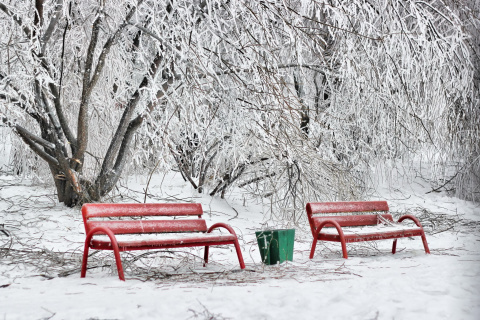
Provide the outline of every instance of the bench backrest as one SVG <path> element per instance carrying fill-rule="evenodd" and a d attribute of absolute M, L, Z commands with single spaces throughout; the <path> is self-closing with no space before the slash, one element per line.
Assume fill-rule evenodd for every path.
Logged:
<path fill-rule="evenodd" d="M 195 203 L 182 203 L 128 204 L 111 204 L 90 203 L 82 205 L 82 212 L 86 233 L 96 227 L 107 227 L 117 234 L 152 233 L 193 232 L 207 232 L 207 227 L 205 220 L 201 218 L 203 212 L 201 204 Z M 197 216 L 197 219 L 165 219 L 165 217 L 183 217 L 192 217 Z M 141 220 L 137 218 L 154 217 L 159 218 L 154 220 Z"/>
<path fill-rule="evenodd" d="M 341 227 L 374 225 L 378 224 L 379 216 L 376 212 L 385 212 L 385 214 L 380 214 L 382 218 L 391 221 L 393 221 L 392 215 L 388 214 L 389 208 L 386 201 L 358 201 L 356 202 L 327 202 L 309 203 L 306 205 L 306 209 L 312 233 L 314 235 L 316 229 L 324 220 L 335 220 Z M 334 226 L 330 224 L 329 226 Z"/>

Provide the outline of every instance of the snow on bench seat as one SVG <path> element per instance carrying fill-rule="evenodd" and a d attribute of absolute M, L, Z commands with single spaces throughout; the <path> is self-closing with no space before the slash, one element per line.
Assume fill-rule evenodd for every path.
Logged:
<path fill-rule="evenodd" d="M 343 227 L 342 229 L 346 242 L 370 241 L 396 238 L 403 237 L 411 237 L 420 235 L 423 229 L 416 226 L 409 226 L 397 224 L 391 226 L 381 225 L 354 227 Z M 332 227 L 323 228 L 318 239 L 328 241 L 340 241 L 340 236 L 336 228 Z"/>
<path fill-rule="evenodd" d="M 150 249 L 157 248 L 163 248 L 184 247 L 199 243 L 213 243 L 216 245 L 223 244 L 231 244 L 236 238 L 236 236 L 231 234 L 203 233 L 194 233 L 190 234 L 146 234 L 124 235 L 116 235 L 116 240 L 120 251 L 125 251 L 133 247 L 146 248 Z M 112 245 L 108 236 L 102 235 L 98 235 L 93 238 L 91 242 L 91 248 L 96 249 L 111 249 Z"/>

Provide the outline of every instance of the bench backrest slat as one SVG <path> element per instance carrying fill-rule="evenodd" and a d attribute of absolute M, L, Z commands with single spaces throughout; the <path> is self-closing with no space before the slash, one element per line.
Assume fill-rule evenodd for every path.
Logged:
<path fill-rule="evenodd" d="M 139 220 L 119 221 L 121 220 L 113 221 L 87 221 L 86 230 L 87 233 L 95 227 L 107 227 L 115 234 L 125 234 L 148 233 L 164 233 L 187 232 L 207 232 L 207 226 L 204 219 L 188 219 L 183 220 Z"/>
<path fill-rule="evenodd" d="M 331 213 L 360 212 L 370 212 L 385 211 L 389 211 L 388 205 L 386 201 L 364 201 L 360 202 L 332 202 L 312 203 L 308 203 L 306 208 L 309 215 L 319 213 Z"/>
<path fill-rule="evenodd" d="M 206 232 L 207 228 L 205 220 L 201 218 L 203 211 L 201 204 L 197 203 L 178 203 L 122 204 L 87 203 L 82 206 L 82 214 L 87 234 L 93 227 L 102 226 L 110 228 L 114 233 L 123 234 L 165 232 Z M 124 219 L 131 217 L 168 217 L 165 219 L 126 220 Z M 183 217 L 189 217 L 198 216 L 198 219 L 178 219 L 172 220 L 172 217 Z M 105 220 L 107 218 L 117 218 L 119 219 Z"/>
<path fill-rule="evenodd" d="M 358 201 L 356 202 L 325 202 L 309 203 L 306 205 L 306 209 L 311 229 L 313 236 L 315 233 L 315 229 L 319 226 L 321 222 L 327 219 L 335 220 L 341 227 L 374 225 L 378 223 L 378 215 L 371 213 L 378 212 L 383 212 L 388 213 L 389 209 L 387 201 Z M 381 214 L 386 220 L 393 221 L 391 214 Z M 341 213 L 351 215 L 340 215 Z M 338 215 L 331 215 L 336 213 L 340 214 Z"/>
<path fill-rule="evenodd" d="M 87 219 L 95 217 L 99 217 L 146 216 L 201 216 L 203 212 L 201 204 L 197 203 L 164 203 L 160 204 L 156 203 L 142 204 L 111 204 L 90 203 L 82 205 L 82 212 L 84 219 Z"/>
<path fill-rule="evenodd" d="M 377 225 L 379 221 L 378 215 L 352 215 L 348 216 L 331 216 L 313 217 L 313 222 L 316 229 L 323 221 L 330 220 L 334 220 L 342 227 L 356 226 L 360 226 Z M 393 222 L 393 217 L 389 214 L 381 214 L 382 217 L 387 220 Z M 327 227 L 333 226 L 331 224 Z"/>

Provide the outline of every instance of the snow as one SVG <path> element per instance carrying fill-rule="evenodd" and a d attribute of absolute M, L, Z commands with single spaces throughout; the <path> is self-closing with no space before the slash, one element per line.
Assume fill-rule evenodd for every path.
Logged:
<path fill-rule="evenodd" d="M 147 202 L 190 201 L 202 203 L 208 226 L 218 221 L 230 224 L 238 234 L 246 266 L 241 272 L 233 246 L 211 247 L 210 262 L 205 269 L 202 264 L 203 248 L 191 248 L 163 251 L 134 260 L 139 255 L 149 252 L 122 253 L 127 281 L 118 280 L 112 252 L 101 252 L 90 257 L 88 270 L 86 278 L 80 279 L 81 255 L 83 251 L 84 229 L 79 208 L 68 209 L 56 202 L 52 188 L 20 181 L 10 176 L 0 176 L 0 222 L 10 234 L 10 238 L 0 234 L 0 319 L 242 319 L 382 319 L 480 319 L 480 210 L 478 205 L 439 193 L 426 194 L 427 188 L 415 182 L 394 183 L 395 188 L 379 188 L 373 199 L 387 200 L 394 216 L 412 212 L 424 223 L 431 254 L 425 254 L 420 237 L 398 239 L 397 254 L 391 255 L 391 240 L 348 244 L 349 259 L 342 258 L 340 245 L 335 243 L 319 243 L 313 260 L 308 258 L 312 237 L 305 220 L 294 226 L 296 238 L 293 261 L 271 266 L 261 265 L 254 231 L 266 228 L 291 228 L 288 223 L 276 220 L 265 214 L 266 208 L 239 190 L 232 191 L 225 200 L 200 195 L 183 182 L 179 175 L 170 174 L 165 177 L 153 176 L 148 192 L 157 197 Z M 122 189 L 123 202 L 142 201 L 146 178 L 138 177 L 128 182 L 130 190 Z M 118 195 L 113 201 L 122 201 Z"/>
<path fill-rule="evenodd" d="M 403 230 L 408 231 L 420 230 L 420 228 L 399 224 L 391 225 L 393 226 L 380 224 L 375 226 L 343 228 L 342 229 L 345 235 L 356 235 L 381 234 Z M 322 233 L 327 234 L 338 234 L 335 228 L 331 227 L 327 227 L 329 228 L 322 229 Z"/>

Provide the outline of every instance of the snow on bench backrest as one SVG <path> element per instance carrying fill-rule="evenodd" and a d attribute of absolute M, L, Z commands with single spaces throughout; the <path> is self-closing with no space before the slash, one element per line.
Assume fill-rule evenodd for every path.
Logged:
<path fill-rule="evenodd" d="M 356 202 L 326 202 L 308 203 L 306 207 L 307 213 L 309 217 L 314 214 L 329 214 L 333 213 L 337 214 L 344 213 L 357 213 L 376 212 L 381 211 L 388 212 L 389 208 L 386 201 L 358 201 Z"/>
<path fill-rule="evenodd" d="M 196 216 L 200 217 L 203 213 L 201 204 L 197 203 L 156 203 L 140 204 L 142 203 L 134 204 L 124 204 L 120 203 L 114 204 L 109 203 L 105 204 L 101 203 L 90 203 L 82 205 L 82 213 L 84 218 L 88 219 L 94 217 L 114 217 L 131 216 L 129 217 L 138 216 Z"/>
<path fill-rule="evenodd" d="M 84 204 L 82 207 L 82 213 L 86 232 L 96 227 L 107 227 L 116 234 L 150 233 L 191 232 L 207 232 L 207 226 L 205 220 L 201 218 L 203 212 L 201 204 L 195 203 L 141 204 L 96 204 Z M 198 216 L 198 219 L 152 220 L 126 220 L 121 218 L 134 217 L 180 217 L 182 216 Z M 119 218 L 114 220 L 110 218 Z"/>

